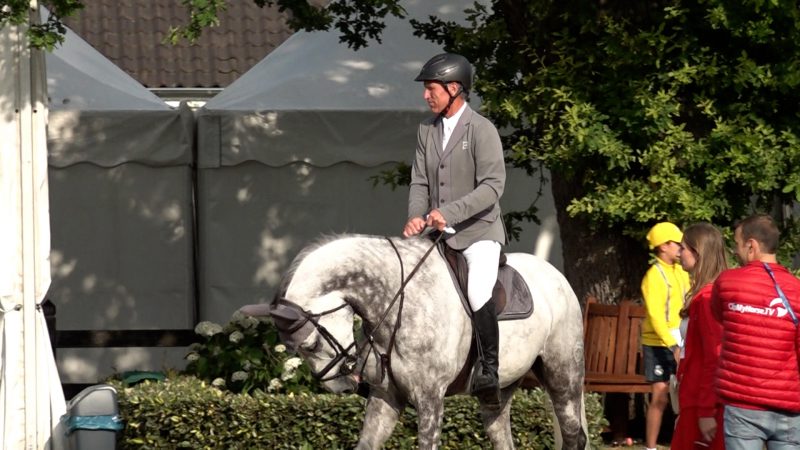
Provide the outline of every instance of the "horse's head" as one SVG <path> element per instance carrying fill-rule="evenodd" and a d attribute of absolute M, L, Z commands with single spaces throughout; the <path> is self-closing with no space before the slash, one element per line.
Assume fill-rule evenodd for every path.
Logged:
<path fill-rule="evenodd" d="M 327 389 L 336 392 L 354 389 L 357 385 L 357 377 L 375 379 L 374 375 L 381 369 L 379 358 L 376 352 L 359 352 L 354 341 L 354 310 L 369 324 L 370 319 L 380 322 L 378 316 L 388 307 L 384 302 L 392 298 L 401 274 L 398 252 L 390 250 L 396 245 L 384 239 L 365 236 L 346 236 L 330 238 L 306 247 L 295 259 L 281 282 L 277 298 L 273 303 L 271 314 L 287 346 L 296 349 L 308 363 L 315 377 L 324 383 Z M 388 265 L 382 253 L 387 250 L 393 259 Z M 390 329 L 386 325 L 380 332 L 387 336 Z"/>
<path fill-rule="evenodd" d="M 279 298 L 270 309 L 270 314 L 279 332 L 281 339 L 287 347 L 299 353 L 306 361 L 311 369 L 313 376 L 322 383 L 325 388 L 336 393 L 354 391 L 357 386 L 357 381 L 352 375 L 356 364 L 353 328 L 353 310 L 345 301 L 335 294 L 329 294 L 306 302 L 294 302 L 285 298 Z"/>

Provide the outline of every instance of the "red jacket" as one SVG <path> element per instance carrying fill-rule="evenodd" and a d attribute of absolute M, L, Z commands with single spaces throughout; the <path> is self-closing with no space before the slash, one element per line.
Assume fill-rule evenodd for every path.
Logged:
<path fill-rule="evenodd" d="M 716 383 L 717 393 L 724 404 L 753 410 L 770 410 L 794 413 L 800 412 L 800 370 L 798 366 L 798 350 L 800 346 L 800 333 L 785 309 L 776 291 L 775 285 L 761 262 L 753 261 L 743 267 L 725 271 L 717 279 L 712 290 L 712 307 L 715 317 L 721 321 L 723 330 L 721 350 Z M 795 313 L 800 313 L 800 281 L 786 269 L 778 264 L 770 264 L 779 285 L 787 297 Z"/>
<path fill-rule="evenodd" d="M 682 409 L 687 408 L 698 408 L 697 417 L 714 417 L 719 402 L 714 387 L 715 374 L 718 364 L 722 331 L 721 325 L 713 316 L 711 305 L 712 284 L 710 282 L 698 292 L 691 302 L 689 309 L 689 317 L 684 349 L 684 355 L 679 364 L 677 376 L 680 382 L 679 389 L 679 403 Z"/>

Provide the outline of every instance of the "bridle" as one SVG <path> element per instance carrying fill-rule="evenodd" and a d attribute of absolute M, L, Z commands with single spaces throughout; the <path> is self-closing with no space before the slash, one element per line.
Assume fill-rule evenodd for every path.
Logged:
<path fill-rule="evenodd" d="M 278 330 L 281 340 L 295 352 L 300 345 L 315 329 L 334 350 L 334 357 L 319 371 L 311 370 L 312 376 L 320 382 L 329 381 L 352 374 L 355 370 L 359 355 L 368 344 L 374 353 L 378 353 L 374 344 L 374 334 L 384 323 L 393 306 L 399 300 L 398 310 L 386 354 L 379 354 L 382 365 L 382 377 L 388 371 L 391 377 L 390 355 L 395 343 L 395 338 L 400 322 L 404 300 L 404 289 L 434 248 L 438 245 L 444 233 L 439 234 L 406 278 L 404 274 L 404 267 L 398 249 L 389 237 L 385 237 L 394 250 L 400 262 L 402 283 L 376 325 L 366 334 L 364 342 L 351 354 L 351 350 L 356 346 L 355 340 L 345 348 L 320 322 L 321 318 L 351 305 L 345 301 L 336 307 L 317 313 L 306 310 L 284 297 L 285 291 L 278 296 L 270 308 L 269 313 Z M 328 374 L 341 361 L 343 361 L 338 373 Z M 362 373 L 368 358 L 364 358 L 360 371 Z"/>
<path fill-rule="evenodd" d="M 335 353 L 333 358 L 324 368 L 317 372 L 311 369 L 312 376 L 319 381 L 323 382 L 351 374 L 355 367 L 357 358 L 348 352 L 355 346 L 355 341 L 345 348 L 318 320 L 323 317 L 349 306 L 347 302 L 335 307 L 318 313 L 314 313 L 306 310 L 281 296 L 270 309 L 270 314 L 277 328 L 282 341 L 295 352 L 300 345 L 315 329 L 333 349 Z M 341 360 L 345 360 L 339 372 L 340 373 L 325 377 Z"/>

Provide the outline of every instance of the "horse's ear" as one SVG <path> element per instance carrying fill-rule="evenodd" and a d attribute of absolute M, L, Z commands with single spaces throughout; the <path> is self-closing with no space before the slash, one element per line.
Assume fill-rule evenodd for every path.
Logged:
<path fill-rule="evenodd" d="M 268 310 L 268 314 L 282 331 L 291 332 L 302 326 L 302 324 L 308 320 L 306 316 L 297 308 L 296 308 L 282 304 L 272 304 Z"/>
<path fill-rule="evenodd" d="M 278 330 L 281 339 L 286 345 L 294 350 L 313 332 L 314 328 L 307 315 L 302 309 L 295 305 L 282 302 L 276 302 L 269 307 L 269 315 Z"/>
<path fill-rule="evenodd" d="M 270 305 L 264 304 L 249 304 L 241 307 L 238 311 L 248 316 L 266 316 L 270 315 Z"/>

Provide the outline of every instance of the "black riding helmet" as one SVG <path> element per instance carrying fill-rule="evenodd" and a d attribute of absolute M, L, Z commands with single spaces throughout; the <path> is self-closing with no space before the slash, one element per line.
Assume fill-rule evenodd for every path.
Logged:
<path fill-rule="evenodd" d="M 461 84 L 464 92 L 469 92 L 471 88 L 473 79 L 473 70 L 472 66 L 466 58 L 460 55 L 452 53 L 444 53 L 435 56 L 425 63 L 415 81 L 437 81 L 442 83 L 457 82 Z"/>

